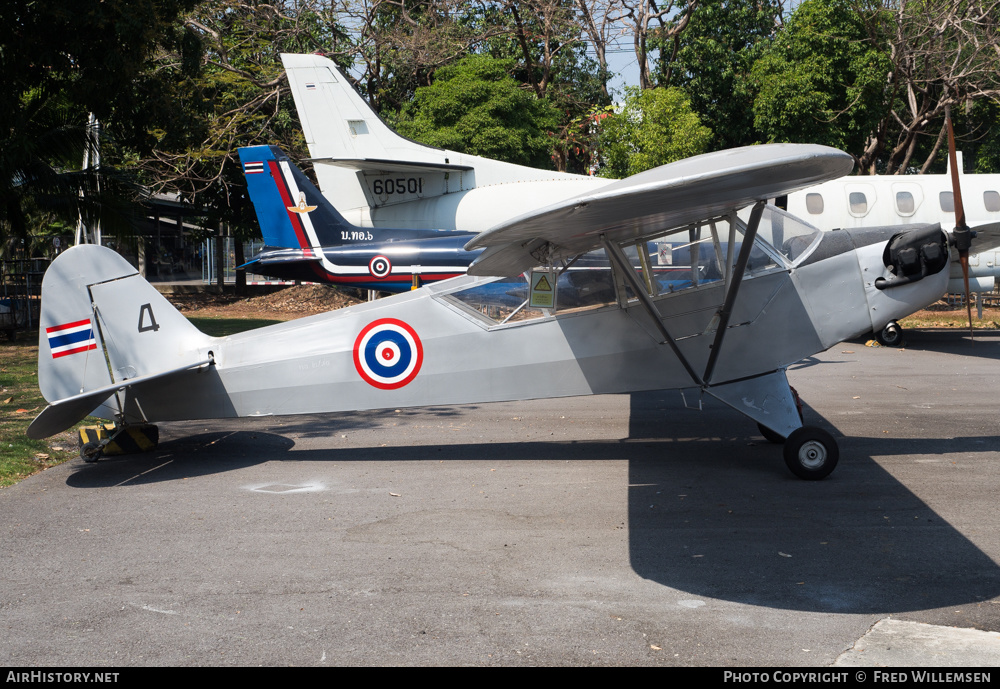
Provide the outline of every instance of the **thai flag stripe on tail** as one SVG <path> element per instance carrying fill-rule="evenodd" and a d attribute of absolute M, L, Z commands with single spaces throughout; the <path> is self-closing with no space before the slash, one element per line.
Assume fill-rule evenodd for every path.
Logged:
<path fill-rule="evenodd" d="M 244 166 L 245 174 L 263 173 L 264 169 L 263 162 L 247 162 Z"/>
<path fill-rule="evenodd" d="M 57 358 L 84 351 L 96 349 L 96 344 L 90 319 L 78 321 L 46 328 L 46 332 L 52 357 Z"/>

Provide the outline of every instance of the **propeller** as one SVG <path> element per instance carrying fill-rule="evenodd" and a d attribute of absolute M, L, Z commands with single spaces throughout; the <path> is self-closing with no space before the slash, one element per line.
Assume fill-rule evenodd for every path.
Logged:
<path fill-rule="evenodd" d="M 972 324 L 970 290 L 969 285 L 969 254 L 973 233 L 966 223 L 960 188 L 955 139 L 950 112 L 950 106 L 945 107 L 945 118 L 948 134 L 949 156 L 956 224 L 952 234 L 952 240 L 958 253 L 963 275 L 970 337 L 974 341 Z"/>

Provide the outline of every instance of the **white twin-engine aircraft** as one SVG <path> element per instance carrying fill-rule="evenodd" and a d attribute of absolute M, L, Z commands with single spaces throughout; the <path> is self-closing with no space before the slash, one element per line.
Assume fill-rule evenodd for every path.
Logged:
<path fill-rule="evenodd" d="M 939 226 L 821 232 L 764 202 L 847 173 L 853 162 L 844 152 L 816 145 L 775 144 L 716 152 L 680 161 L 587 191 L 502 222 L 470 239 L 467 250 L 483 250 L 466 274 L 385 299 L 222 338 L 203 335 L 114 251 L 90 244 L 72 248 L 54 260 L 43 281 L 38 383 L 49 405 L 31 424 L 27 433 L 36 439 L 60 432 L 90 414 L 114 420 L 118 429 L 161 421 L 294 414 L 472 403 L 680 388 L 690 404 L 708 394 L 755 421 L 769 438 L 784 443 L 785 464 L 799 477 L 818 480 L 832 472 L 840 454 L 831 434 L 805 426 L 785 374 L 786 366 L 935 301 L 945 289 L 950 257 L 947 239 Z M 571 301 L 559 296 L 570 282 Z"/>
<path fill-rule="evenodd" d="M 418 144 L 393 133 L 361 97 L 333 62 L 320 55 L 286 54 L 282 57 L 321 191 L 353 224 L 376 228 L 440 229 L 476 233 L 547 204 L 607 187 L 613 180 L 539 170 Z M 949 230 L 958 225 L 952 179 L 947 175 L 848 176 L 776 198 L 777 204 L 823 230 L 894 226 L 899 229 L 936 221 Z M 1000 175 L 964 175 L 962 181 L 970 223 L 994 223 L 1000 220 Z M 974 291 L 991 291 L 1000 270 L 1000 251 L 982 251 L 968 256 L 969 288 Z M 895 320 L 887 321 L 872 313 L 878 325 L 872 333 L 885 345 L 900 343 L 903 332 Z M 956 261 L 943 292 L 965 292 L 962 270 Z"/>

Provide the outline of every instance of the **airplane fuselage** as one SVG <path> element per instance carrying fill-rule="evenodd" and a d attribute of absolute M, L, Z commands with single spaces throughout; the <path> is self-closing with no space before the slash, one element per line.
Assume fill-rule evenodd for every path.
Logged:
<path fill-rule="evenodd" d="M 417 277 L 417 286 L 455 277 L 465 273 L 469 264 L 481 251 L 467 251 L 463 248 L 472 236 L 465 233 L 451 234 L 444 236 L 398 239 L 374 243 L 367 241 L 368 237 L 348 238 L 343 245 L 316 249 L 294 249 L 266 248 L 253 259 L 265 273 L 283 279 L 328 283 L 363 289 L 397 292 L 408 291 L 413 285 L 413 278 Z"/>
<path fill-rule="evenodd" d="M 886 292 L 875 289 L 874 280 L 891 275 L 881 259 L 891 228 L 880 234 L 825 233 L 810 254 L 791 266 L 774 259 L 765 267 L 747 269 L 711 380 L 698 382 L 664 343 L 651 316 L 620 282 L 616 292 L 584 307 L 536 311 L 520 320 L 503 320 L 466 298 L 480 289 L 495 294 L 493 279 L 463 276 L 381 300 L 223 338 L 196 337 L 187 343 L 191 360 L 212 359 L 214 365 L 131 387 L 125 414 L 148 421 L 329 412 L 390 407 L 440 405 L 660 389 L 697 387 L 738 408 L 743 391 L 730 382 L 779 373 L 787 366 L 934 301 L 942 292 L 947 270 Z M 727 290 L 726 280 L 719 279 L 687 289 L 666 291 L 653 299 L 662 325 L 676 341 L 684 358 L 698 375 L 705 370 L 717 332 L 712 328 Z M 135 289 L 115 291 L 110 285 L 92 294 L 98 313 L 117 314 L 130 325 L 141 313 L 147 296 Z M 141 354 L 108 347 L 112 369 L 144 374 Z M 767 425 L 787 434 L 800 423 L 788 410 L 774 412 Z M 150 341 L 171 336 L 169 327 L 135 335 Z"/>

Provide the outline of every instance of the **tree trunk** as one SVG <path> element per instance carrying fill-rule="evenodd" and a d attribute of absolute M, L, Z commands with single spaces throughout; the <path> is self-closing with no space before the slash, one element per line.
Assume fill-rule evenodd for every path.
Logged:
<path fill-rule="evenodd" d="M 223 230 L 222 222 L 220 219 L 217 223 L 217 227 L 215 247 L 216 271 L 216 285 L 220 292 L 224 289 L 225 258 Z"/>

